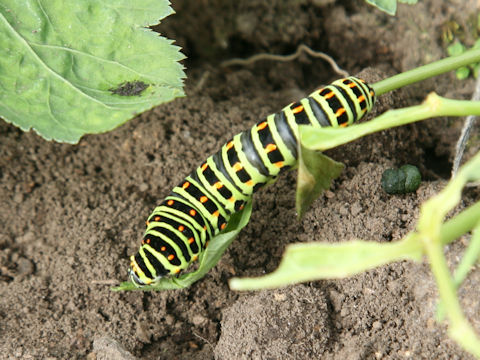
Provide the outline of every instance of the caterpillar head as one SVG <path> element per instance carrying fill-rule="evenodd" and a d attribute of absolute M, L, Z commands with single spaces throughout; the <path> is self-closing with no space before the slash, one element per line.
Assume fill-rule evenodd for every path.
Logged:
<path fill-rule="evenodd" d="M 154 278 L 148 276 L 142 269 L 137 260 L 135 255 L 131 255 L 131 262 L 130 267 L 128 270 L 128 275 L 131 282 L 137 287 L 143 287 L 149 285 L 153 285 L 160 280 L 163 276 L 158 276 Z"/>

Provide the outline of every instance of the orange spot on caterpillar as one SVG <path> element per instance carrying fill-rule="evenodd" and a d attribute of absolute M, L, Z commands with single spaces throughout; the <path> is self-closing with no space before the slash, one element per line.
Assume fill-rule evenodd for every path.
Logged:
<path fill-rule="evenodd" d="M 164 246 L 162 246 L 160 250 L 162 251 L 162 252 L 166 250 L 166 247 Z"/>
<path fill-rule="evenodd" d="M 239 208 L 239 210 L 243 210 L 244 207 L 243 203 Z"/>
<path fill-rule="evenodd" d="M 242 169 L 243 167 L 243 166 L 240 162 L 236 162 L 233 166 L 233 170 L 236 172 Z"/>
<path fill-rule="evenodd" d="M 346 112 L 345 108 L 340 108 L 336 111 L 335 115 L 338 117 L 342 115 L 342 114 Z"/>
<path fill-rule="evenodd" d="M 181 224 L 178 228 L 179 231 L 182 232 L 184 231 L 185 227 L 182 225 Z"/>
<path fill-rule="evenodd" d="M 167 203 L 167 205 L 171 206 L 172 204 L 173 206 L 174 202 L 173 200 L 169 200 Z"/>
<path fill-rule="evenodd" d="M 146 240 L 147 245 L 148 243 L 149 245 L 151 241 L 148 237 Z"/>
<path fill-rule="evenodd" d="M 356 87 L 356 84 L 352 82 L 353 83 L 348 84 L 349 89 L 350 88 L 352 88 Z"/>
<path fill-rule="evenodd" d="M 188 243 L 191 244 L 194 242 L 194 238 L 192 237 L 188 239 Z"/>
<path fill-rule="evenodd" d="M 198 256 L 196 255 L 195 254 L 192 258 L 192 261 L 197 261 L 198 260 Z"/>
<path fill-rule="evenodd" d="M 373 97 L 374 97 L 374 91 L 370 91 L 370 96 Z"/>
<path fill-rule="evenodd" d="M 268 144 L 265 148 L 266 152 L 268 153 L 277 149 L 277 146 L 274 144 Z"/>
<path fill-rule="evenodd" d="M 227 224 L 225 223 L 223 223 L 220 227 L 221 230 L 225 229 L 225 228 Z"/>
<path fill-rule="evenodd" d="M 174 273 L 177 274 L 180 272 L 180 269 L 178 268 L 174 270 Z"/>
<path fill-rule="evenodd" d="M 193 209 L 192 208 L 189 212 L 189 213 L 192 217 L 196 215 L 196 211 Z"/>
<path fill-rule="evenodd" d="M 362 96 L 358 97 L 358 101 L 361 102 L 363 102 L 365 99 L 364 95 L 360 95 Z"/>
<path fill-rule="evenodd" d="M 203 227 L 203 230 L 206 230 L 207 228 L 205 224 Z"/>
<path fill-rule="evenodd" d="M 334 92 L 332 91 L 330 91 L 330 92 L 326 94 L 323 96 L 325 99 L 329 99 L 334 96 Z"/>
<path fill-rule="evenodd" d="M 260 130 L 262 130 L 268 126 L 267 122 L 265 121 L 263 122 L 262 122 L 257 125 L 257 129 Z"/>
<path fill-rule="evenodd" d="M 159 221 L 160 220 L 160 216 L 155 216 L 154 219 L 155 221 Z"/>
<path fill-rule="evenodd" d="M 201 170 L 204 171 L 208 168 L 208 167 L 207 163 L 205 163 L 201 166 Z"/>
<path fill-rule="evenodd" d="M 214 184 L 214 188 L 219 189 L 223 187 L 224 186 L 223 183 L 222 183 L 219 181 Z"/>
<path fill-rule="evenodd" d="M 339 126 L 343 128 L 348 126 L 348 123 L 343 123 L 339 125 Z"/>
<path fill-rule="evenodd" d="M 189 186 L 190 184 L 187 180 L 182 186 L 183 189 L 187 189 Z"/>
<path fill-rule="evenodd" d="M 253 179 L 252 181 L 251 179 L 247 181 L 246 184 L 248 186 L 253 186 L 254 184 Z"/>
<path fill-rule="evenodd" d="M 199 200 L 200 200 L 201 203 L 204 203 L 208 201 L 208 200 L 207 196 L 201 196 Z"/>
<path fill-rule="evenodd" d="M 232 197 L 227 200 L 230 202 L 234 202 L 235 201 L 234 197 Z"/>
<path fill-rule="evenodd" d="M 282 168 L 283 166 L 283 161 L 278 161 L 280 162 L 273 163 L 273 165 L 279 168 Z"/>
<path fill-rule="evenodd" d="M 149 226 L 150 223 L 147 219 L 146 224 L 146 226 Z"/>
<path fill-rule="evenodd" d="M 300 105 L 298 106 L 293 109 L 292 110 L 293 113 L 296 114 L 304 110 L 304 109 L 303 105 Z"/>
<path fill-rule="evenodd" d="M 171 254 L 170 255 L 169 254 L 167 258 L 168 260 L 172 260 L 176 257 L 172 254 Z"/>
<path fill-rule="evenodd" d="M 234 145 L 233 141 L 231 141 L 226 144 L 226 149 L 229 150 L 234 146 Z"/>
<path fill-rule="evenodd" d="M 212 216 L 217 217 L 219 216 L 219 212 L 217 209 L 213 214 L 212 212 Z"/>

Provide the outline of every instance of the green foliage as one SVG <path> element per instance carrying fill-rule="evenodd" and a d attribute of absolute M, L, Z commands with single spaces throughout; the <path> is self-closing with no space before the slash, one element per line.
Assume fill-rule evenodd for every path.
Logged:
<path fill-rule="evenodd" d="M 466 66 L 461 67 L 456 70 L 456 77 L 460 80 L 467 79 L 471 73 L 474 78 L 477 78 L 480 68 L 480 62 L 476 62 L 478 63 L 473 63 Z M 464 53 L 468 49 L 459 41 L 457 41 L 447 47 L 447 51 L 450 56 L 454 56 L 459 55 Z M 480 49 L 480 39 L 477 39 L 475 43 L 471 49 Z"/>
<path fill-rule="evenodd" d="M 408 164 L 404 165 L 398 169 L 386 169 L 382 175 L 381 184 L 384 191 L 389 194 L 403 194 L 416 191 L 420 185 L 421 181 L 421 175 L 417 167 Z"/>
<path fill-rule="evenodd" d="M 335 161 L 318 151 L 308 149 L 300 146 L 298 173 L 296 197 L 296 208 L 298 217 L 302 217 L 305 212 L 314 200 L 320 196 L 322 192 L 330 187 L 332 180 L 338 177 L 344 168 L 343 164 Z"/>
<path fill-rule="evenodd" d="M 460 116 L 471 113 L 480 115 L 480 102 L 443 99 L 432 93 L 423 104 L 404 109 L 392 110 L 368 122 L 344 128 L 333 129 L 327 128 L 312 129 L 308 132 L 306 127 L 301 127 L 301 141 L 304 147 L 314 150 L 325 150 L 345 143 L 364 135 L 412 122 L 434 117 L 455 113 Z M 297 277 L 297 282 L 305 280 L 305 273 L 313 275 L 309 280 L 328 278 L 341 275 L 342 270 L 336 270 L 331 263 L 325 267 L 320 262 L 337 257 L 340 266 L 349 267 L 342 273 L 349 275 L 377 266 L 382 261 L 369 257 L 366 262 L 362 257 L 356 257 L 354 249 L 365 254 L 372 250 L 371 245 L 384 257 L 391 260 L 397 256 L 397 260 L 408 258 L 414 259 L 418 258 L 419 244 L 412 245 L 412 239 L 408 235 L 397 248 L 397 254 L 388 255 L 391 244 L 379 244 L 375 243 L 367 245 L 357 241 L 349 245 L 318 244 L 320 251 L 316 252 L 313 247 L 304 251 L 304 255 L 312 258 L 308 260 L 304 258 L 298 263 L 288 258 L 287 267 L 282 263 L 274 276 L 279 279 L 283 277 L 284 283 L 280 280 L 276 281 L 277 286 L 293 283 Z M 233 283 L 235 289 L 251 289 L 250 285 L 257 289 L 256 279 L 236 279 Z M 316 273 L 311 271 L 311 264 L 319 269 L 326 269 Z M 480 168 L 480 153 L 476 158 Z M 338 259 L 345 257 L 348 261 L 343 262 Z M 302 243 L 301 250 L 306 249 L 302 246 L 309 246 Z M 345 251 L 345 254 L 340 255 L 339 251 Z M 293 250 L 285 253 L 291 255 Z M 267 283 L 262 280 L 258 279 L 263 284 Z M 454 204 L 459 201 L 454 199 Z M 298 247 L 293 249 L 297 251 Z"/>
<path fill-rule="evenodd" d="M 297 210 L 300 215 L 322 190 L 328 188 L 330 181 L 336 177 L 344 166 L 317 152 L 332 148 L 375 132 L 410 123 L 431 117 L 449 115 L 480 114 L 480 110 L 478 106 L 469 101 L 459 101 L 444 99 L 432 94 L 424 104 L 412 108 L 390 111 L 373 120 L 344 128 L 329 128 L 313 129 L 309 126 L 300 126 L 301 155 L 299 161 L 299 179 L 297 199 Z M 235 221 L 233 217 L 229 221 L 227 229 L 217 237 L 212 239 L 204 254 L 210 254 L 208 258 L 200 259 L 201 266 L 195 273 L 182 275 L 177 278 L 164 278 L 160 285 L 141 288 L 144 290 L 156 290 L 180 288 L 186 287 L 206 274 L 208 270 L 217 263 L 222 253 L 248 221 L 251 210 L 251 203 L 243 212 L 239 213 L 240 219 Z M 480 50 L 467 52 L 453 59 L 445 59 L 391 78 L 372 85 L 378 94 L 427 78 L 429 71 L 436 75 L 453 69 L 466 63 L 480 60 Z M 126 282 L 115 290 L 131 290 L 136 289 L 132 283 Z M 318 180 L 314 176 L 326 177 Z"/>
<path fill-rule="evenodd" d="M 471 353 L 480 356 L 480 343 L 473 330 L 464 317 L 459 304 L 456 289 L 478 257 L 480 250 L 480 222 L 480 201 L 444 223 L 445 215 L 460 201 L 461 191 L 467 182 L 480 179 L 480 152 L 463 167 L 442 192 L 422 205 L 417 229 L 399 241 L 392 243 L 378 243 L 370 241 L 358 240 L 340 244 L 328 244 L 322 243 L 289 245 L 279 268 L 274 272 L 264 277 L 249 279 L 231 279 L 230 285 L 233 290 L 245 290 L 276 287 L 305 281 L 349 276 L 393 261 L 406 260 L 420 261 L 423 255 L 427 255 L 438 286 L 441 300 L 450 323 L 450 336 Z M 480 115 L 480 102 L 445 99 L 433 93 L 429 95 L 423 104 L 403 109 L 391 110 L 368 122 L 343 128 L 327 128 L 313 129 L 308 126 L 299 126 L 301 150 L 301 172 L 299 183 L 304 182 L 306 187 L 301 186 L 297 199 L 302 213 L 306 204 L 327 185 L 322 181 L 314 180 L 313 176 L 324 176 L 329 165 L 333 171 L 340 171 L 341 165 L 326 157 L 318 156 L 318 152 L 338 146 L 372 133 L 430 118 L 452 116 Z M 230 221 L 227 229 L 211 241 L 200 261 L 199 270 L 176 277 L 164 279 L 159 285 L 146 287 L 141 290 L 159 290 L 184 288 L 205 275 L 207 271 L 217 263 L 222 254 L 238 233 L 248 222 L 251 210 L 251 203 Z M 480 61 L 480 50 L 470 50 L 465 53 L 400 74 L 372 85 L 378 95 L 397 88 L 440 74 L 470 63 Z M 454 279 L 450 274 L 443 252 L 443 246 L 451 242 L 475 228 L 472 243 L 460 265 Z M 114 290 L 131 290 L 136 289 L 132 283 L 126 282 Z M 329 174 L 328 184 L 337 174 Z"/>
<path fill-rule="evenodd" d="M 46 139 L 74 143 L 84 134 L 105 132 L 118 126 L 139 113 L 159 104 L 183 95 L 182 82 L 184 75 L 182 67 L 178 62 L 183 56 L 170 40 L 160 36 L 147 28 L 173 12 L 167 0 L 141 0 L 134 2 L 125 0 L 107 1 L 86 0 L 66 3 L 61 0 L 2 0 L 0 7 L 0 86 L 2 90 L 0 105 L 0 116 L 24 130 L 33 129 Z"/>
<path fill-rule="evenodd" d="M 441 301 L 444 306 L 443 311 L 450 321 L 449 334 L 462 346 L 476 356 L 480 356 L 480 343 L 474 331 L 464 317 L 456 293 L 456 289 L 478 259 L 480 252 L 480 201 L 447 222 L 444 222 L 445 215 L 460 202 L 462 189 L 470 181 L 480 181 L 480 152 L 475 157 L 465 164 L 458 173 L 441 192 L 422 205 L 416 231 L 407 234 L 402 240 L 392 243 L 380 243 L 357 240 L 339 244 L 319 243 L 296 244 L 288 246 L 278 269 L 272 273 L 259 278 L 230 279 L 230 287 L 235 290 L 252 290 L 266 288 L 274 288 L 300 282 L 313 280 L 346 277 L 387 263 L 406 259 L 420 261 L 424 253 L 429 258 L 432 271 L 436 279 Z M 472 240 L 457 270 L 455 279 L 451 276 L 442 247 L 472 229 L 474 233 Z M 480 109 L 480 103 L 476 104 Z"/>
<path fill-rule="evenodd" d="M 287 246 L 280 265 L 274 272 L 258 278 L 234 278 L 229 281 L 232 290 L 255 290 L 267 288 L 274 288 L 300 282 L 322 279 L 342 278 L 356 274 L 372 268 L 386 264 L 390 262 L 408 259 L 420 261 L 422 253 L 409 238 L 402 242 L 381 244 L 367 241 L 355 240 L 349 242 L 333 244 L 325 243 L 308 243 L 294 244 Z"/>
<path fill-rule="evenodd" d="M 198 269 L 192 272 L 186 273 L 177 277 L 166 277 L 162 279 L 155 285 L 138 288 L 130 281 L 121 283 L 119 287 L 112 289 L 116 291 L 127 290 L 141 290 L 145 291 L 160 290 L 168 290 L 185 288 L 204 277 L 208 271 L 216 265 L 227 248 L 236 237 L 243 227 L 247 225 L 252 211 L 252 202 L 246 204 L 242 211 L 233 214 L 225 230 L 211 240 L 205 250 L 200 256 Z"/>
<path fill-rule="evenodd" d="M 474 331 L 464 317 L 459 304 L 456 289 L 471 267 L 478 259 L 480 251 L 480 242 L 477 238 L 480 231 L 480 202 L 445 223 L 444 218 L 461 200 L 461 191 L 467 182 L 480 180 L 480 152 L 474 158 L 464 165 L 443 191 L 422 205 L 416 231 L 410 233 L 399 241 L 392 243 L 378 243 L 370 241 L 356 240 L 339 244 L 317 243 L 288 245 L 277 271 L 259 278 L 230 279 L 230 287 L 234 290 L 249 290 L 278 287 L 300 282 L 323 279 L 346 277 L 390 262 L 408 259 L 420 261 L 425 253 L 429 259 L 432 271 L 436 279 L 445 314 L 450 322 L 449 333 L 462 347 L 476 356 L 480 356 L 480 343 Z M 448 115 L 463 116 L 470 114 L 480 115 L 480 102 L 445 99 L 431 93 L 423 104 L 409 108 L 390 111 L 369 122 L 338 129 L 312 129 L 300 128 L 300 141 L 304 147 L 314 150 L 324 150 L 337 146 L 373 132 L 433 117 L 439 117 Z M 475 232 L 471 247 L 467 249 L 466 256 L 461 262 L 455 280 L 450 274 L 443 251 L 443 246 L 475 228 Z M 413 174 L 406 174 L 404 180 Z M 412 184 L 418 182 L 413 178 Z"/>
<path fill-rule="evenodd" d="M 368 3 L 391 15 L 395 15 L 396 13 L 397 5 L 397 1 L 401 3 L 411 4 L 415 4 L 419 1 L 417 0 L 364 0 Z"/>
<path fill-rule="evenodd" d="M 431 270 L 435 277 L 437 284 L 441 301 L 445 306 L 446 315 L 450 323 L 448 331 L 450 336 L 468 351 L 480 358 L 480 342 L 473 329 L 463 315 L 456 291 L 456 285 L 452 277 L 443 250 L 442 235 L 442 224 L 445 217 L 461 201 L 462 190 L 468 182 L 480 181 L 480 153 L 477 153 L 472 159 L 462 166 L 456 175 L 439 194 L 430 199 L 422 205 L 418 222 L 416 234 L 430 262 Z M 474 216 L 473 227 L 467 230 L 475 229 L 475 237 L 480 228 L 480 210 Z M 470 263 L 472 259 L 462 259 L 461 264 Z M 477 241 L 472 241 L 469 246 L 478 246 Z M 472 253 L 467 250 L 467 254 Z M 473 251 L 478 254 L 477 250 Z M 476 103 L 480 106 L 480 102 Z"/>

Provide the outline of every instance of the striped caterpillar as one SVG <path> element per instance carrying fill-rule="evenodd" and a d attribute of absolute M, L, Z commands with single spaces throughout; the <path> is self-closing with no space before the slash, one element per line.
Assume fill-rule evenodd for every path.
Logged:
<path fill-rule="evenodd" d="M 138 287 L 154 284 L 162 277 L 177 274 L 196 261 L 207 246 L 208 241 L 224 229 L 233 213 L 240 211 L 256 191 L 266 184 L 276 179 L 279 174 L 295 166 L 298 158 L 298 125 L 309 125 L 313 127 L 345 127 L 360 119 L 372 109 L 375 101 L 374 90 L 362 80 L 354 77 L 340 79 L 300 100 L 269 116 L 249 129 L 236 135 L 182 181 L 151 214 L 146 222 L 147 228 L 139 250 L 131 259 L 129 274 L 130 280 Z"/>

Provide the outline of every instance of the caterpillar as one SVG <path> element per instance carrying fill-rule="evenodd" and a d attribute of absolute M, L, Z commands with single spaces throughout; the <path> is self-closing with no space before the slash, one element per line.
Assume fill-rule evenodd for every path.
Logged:
<path fill-rule="evenodd" d="M 146 222 L 147 227 L 139 251 L 130 258 L 129 278 L 138 287 L 154 284 L 162 277 L 176 275 L 198 259 L 200 255 L 208 245 L 208 241 L 224 229 L 233 213 L 240 211 L 256 191 L 276 179 L 279 174 L 296 165 L 298 156 L 298 125 L 344 127 L 360 119 L 372 109 L 375 101 L 375 91 L 363 80 L 353 77 L 348 77 L 334 82 L 313 92 L 309 96 L 287 106 L 279 112 L 269 116 L 249 129 L 236 135 L 190 174 L 156 207 Z"/>

